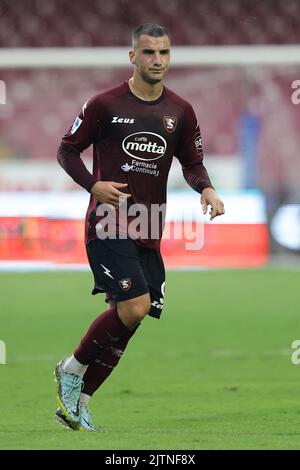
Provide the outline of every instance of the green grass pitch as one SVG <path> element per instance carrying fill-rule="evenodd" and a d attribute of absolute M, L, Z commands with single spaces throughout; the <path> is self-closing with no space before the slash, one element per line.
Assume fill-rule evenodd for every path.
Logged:
<path fill-rule="evenodd" d="M 68 431 L 54 422 L 56 405 L 53 369 L 58 360 L 70 354 L 92 319 L 104 309 L 103 296 L 90 296 L 92 277 L 88 272 L 66 273 L 0 273 L 0 339 L 6 342 L 8 364 L 0 365 L 0 449 L 177 449 L 300 449 L 300 367 L 291 363 L 291 343 L 300 337 L 300 304 L 299 299 L 300 271 L 269 269 L 258 270 L 169 272 L 167 277 L 165 309 L 161 320 L 146 318 L 127 350 L 117 369 L 90 402 L 95 423 L 106 428 L 104 433 L 81 433 Z"/>

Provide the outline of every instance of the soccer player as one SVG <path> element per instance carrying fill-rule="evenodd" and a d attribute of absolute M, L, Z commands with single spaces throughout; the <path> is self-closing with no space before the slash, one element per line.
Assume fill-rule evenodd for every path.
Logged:
<path fill-rule="evenodd" d="M 88 258 L 95 282 L 93 294 L 105 293 L 110 307 L 95 319 L 70 357 L 58 363 L 55 370 L 58 403 L 57 418 L 66 425 L 75 430 L 95 431 L 88 405 L 90 398 L 109 376 L 118 363 L 129 341 L 146 315 L 159 319 L 164 301 L 165 271 L 159 248 L 163 227 L 162 219 L 158 224 L 158 236 L 151 236 L 154 222 L 150 210 L 165 203 L 167 179 L 173 156 L 178 158 L 182 167 L 184 177 L 190 186 L 201 195 L 201 203 L 205 214 L 210 204 L 211 219 L 224 213 L 224 206 L 213 188 L 204 165 L 200 131 L 192 105 L 163 85 L 170 63 L 170 34 L 166 28 L 153 24 L 144 24 L 134 31 L 132 37 L 132 49 L 129 53 L 130 62 L 134 65 L 134 76 L 120 85 L 90 99 L 83 107 L 70 130 L 63 138 L 58 153 L 58 161 L 63 168 L 77 183 L 91 194 L 87 212 L 85 238 Z M 133 206 L 139 207 L 145 216 L 140 225 L 147 225 L 146 231 L 141 227 L 140 235 L 129 227 L 134 220 Z M 93 175 L 87 170 L 79 154 L 93 143 Z"/>

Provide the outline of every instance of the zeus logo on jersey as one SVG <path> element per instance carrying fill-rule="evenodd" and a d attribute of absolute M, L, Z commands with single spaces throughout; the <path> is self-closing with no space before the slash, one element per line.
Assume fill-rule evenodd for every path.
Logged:
<path fill-rule="evenodd" d="M 135 119 L 131 118 L 123 118 L 116 116 L 114 116 L 111 122 L 112 123 L 116 123 L 133 124 L 135 121 Z"/>
<path fill-rule="evenodd" d="M 140 160 L 147 161 L 156 160 L 162 158 L 166 151 L 167 147 L 167 143 L 165 139 L 161 136 L 157 134 L 150 132 L 139 132 L 130 135 L 125 138 L 122 143 L 122 147 L 125 153 L 131 157 Z"/>
<path fill-rule="evenodd" d="M 74 122 L 70 132 L 72 136 L 75 133 L 80 126 L 82 122 L 82 120 L 78 117 L 77 117 Z"/>

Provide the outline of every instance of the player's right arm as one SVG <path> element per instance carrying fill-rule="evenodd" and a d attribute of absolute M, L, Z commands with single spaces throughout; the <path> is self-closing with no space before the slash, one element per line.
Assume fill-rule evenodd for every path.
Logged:
<path fill-rule="evenodd" d="M 107 203 L 115 206 L 119 206 L 119 198 L 130 197 L 130 195 L 121 192 L 120 189 L 128 187 L 126 184 L 109 181 L 101 181 L 94 175 L 89 172 L 81 158 L 80 154 L 99 138 L 102 113 L 102 108 L 95 97 L 84 105 L 81 112 L 74 122 L 68 132 L 63 138 L 58 150 L 57 159 L 62 168 L 71 176 L 74 181 L 89 192 L 101 203 Z"/>

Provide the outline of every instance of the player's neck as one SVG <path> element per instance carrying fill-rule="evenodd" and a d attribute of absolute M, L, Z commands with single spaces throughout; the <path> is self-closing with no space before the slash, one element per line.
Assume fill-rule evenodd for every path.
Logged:
<path fill-rule="evenodd" d="M 162 82 L 152 85 L 146 82 L 137 76 L 134 76 L 129 79 L 128 84 L 131 91 L 134 95 L 143 100 L 148 101 L 153 101 L 159 98 L 163 91 L 163 84 Z"/>

